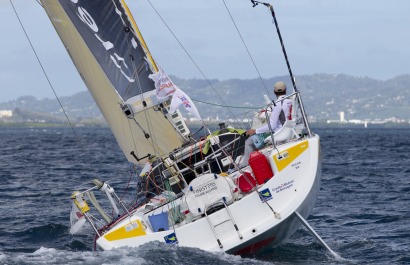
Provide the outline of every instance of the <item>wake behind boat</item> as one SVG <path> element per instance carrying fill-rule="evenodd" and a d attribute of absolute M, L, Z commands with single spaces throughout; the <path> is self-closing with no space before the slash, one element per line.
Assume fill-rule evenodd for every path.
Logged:
<path fill-rule="evenodd" d="M 86 220 L 96 232 L 96 243 L 99 248 L 106 250 L 125 246 L 136 247 L 151 241 L 156 241 L 183 246 L 194 247 L 209 251 L 222 251 L 238 254 L 251 254 L 264 247 L 278 245 L 292 235 L 312 210 L 319 190 L 321 173 L 319 136 L 311 132 L 292 73 L 293 92 L 276 102 L 269 103 L 264 110 L 262 120 L 269 120 L 268 111 L 288 97 L 292 105 L 289 116 L 279 131 L 270 130 L 269 137 L 261 140 L 264 146 L 250 155 L 249 164 L 239 168 L 239 163 L 243 159 L 245 138 L 241 129 L 221 127 L 217 132 L 210 132 L 206 125 L 207 137 L 195 141 L 177 108 L 182 105 L 201 121 L 201 116 L 188 96 L 176 86 L 155 62 L 124 0 L 85 1 L 81 0 L 41 0 L 43 6 L 81 76 L 108 123 L 124 154 L 130 163 L 142 165 L 143 169 L 137 174 L 138 184 L 129 198 L 120 198 L 108 183 L 97 179 L 89 190 L 73 192 L 72 233 L 77 233 Z M 108 199 L 102 200 L 95 191 L 101 191 Z M 277 25 L 272 6 L 265 3 L 260 3 L 269 7 Z M 253 1 L 254 7 L 261 2 Z M 277 27 L 284 52 L 283 43 Z"/>

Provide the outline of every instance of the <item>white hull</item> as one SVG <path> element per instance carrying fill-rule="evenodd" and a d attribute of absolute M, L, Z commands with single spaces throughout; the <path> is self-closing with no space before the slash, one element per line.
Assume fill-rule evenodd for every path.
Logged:
<path fill-rule="evenodd" d="M 306 140 L 291 142 L 279 147 L 280 153 L 286 157 L 280 161 L 274 161 L 278 151 L 268 148 L 263 151 L 267 156 L 275 174 L 273 178 L 258 187 L 258 191 L 263 192 L 269 191 L 272 198 L 264 203 L 257 192 L 253 192 L 236 201 L 228 206 L 229 212 L 224 208 L 209 215 L 209 221 L 204 217 L 189 223 L 179 224 L 167 231 L 155 232 L 150 232 L 150 226 L 147 231 L 136 232 L 135 236 L 125 232 L 125 228 L 137 219 L 149 224 L 147 216 L 167 211 L 170 206 L 166 205 L 144 215 L 137 213 L 125 218 L 107 231 L 97 241 L 97 245 L 105 250 L 124 246 L 135 247 L 151 241 L 166 242 L 165 237 L 176 235 L 176 240 L 180 246 L 195 247 L 209 251 L 222 251 L 238 254 L 248 254 L 256 251 L 263 247 L 277 245 L 291 236 L 301 224 L 293 213 L 297 210 L 303 217 L 307 218 L 314 206 L 320 186 L 321 170 L 319 137 L 315 136 Z M 239 234 L 235 229 L 233 222 L 229 221 L 229 213 L 239 229 Z M 214 233 L 211 226 L 215 226 Z M 276 217 L 272 209 L 277 213 Z M 216 237 L 220 240 L 219 244 Z"/>
<path fill-rule="evenodd" d="M 262 248 L 269 247 L 273 247 L 277 246 L 286 240 L 295 233 L 301 224 L 298 218 L 293 213 L 288 216 L 281 222 L 262 234 L 226 252 L 233 254 L 248 254 L 255 253 Z M 306 198 L 298 208 L 297 210 L 305 219 L 309 216 L 315 204 L 316 200 L 320 187 L 321 172 L 321 168 L 319 168 L 316 175 L 314 183 L 311 190 Z M 321 166 L 319 162 L 319 167 Z"/>

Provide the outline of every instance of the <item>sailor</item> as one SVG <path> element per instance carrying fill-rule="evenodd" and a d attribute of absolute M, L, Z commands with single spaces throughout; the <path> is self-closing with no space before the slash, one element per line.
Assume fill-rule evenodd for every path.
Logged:
<path fill-rule="evenodd" d="M 281 81 L 274 84 L 274 93 L 280 103 L 273 106 L 272 111 L 270 118 L 270 126 L 273 132 L 277 132 L 282 126 L 286 120 L 291 119 L 290 114 L 291 116 L 292 101 L 288 98 L 284 98 L 286 95 L 286 84 Z M 243 167 L 248 165 L 249 157 L 251 153 L 257 149 L 253 137 L 249 137 L 245 142 L 245 149 L 243 157 L 239 167 Z M 250 129 L 246 131 L 246 135 L 250 136 L 255 135 L 261 136 L 269 131 L 269 125 L 266 123 L 265 125 L 256 129 Z"/>

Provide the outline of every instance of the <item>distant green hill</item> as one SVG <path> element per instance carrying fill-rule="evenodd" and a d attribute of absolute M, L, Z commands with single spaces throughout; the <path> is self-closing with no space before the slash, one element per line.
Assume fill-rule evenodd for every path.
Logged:
<path fill-rule="evenodd" d="M 373 119 L 378 118 L 383 119 L 391 117 L 396 117 L 404 119 L 410 119 L 410 75 L 404 75 L 385 81 L 381 81 L 365 77 L 357 77 L 342 75 L 316 74 L 317 75 L 301 76 L 297 76 L 297 86 L 302 95 L 306 110 L 309 116 L 313 116 L 316 120 L 339 119 L 338 113 L 341 111 L 345 112 L 346 119 Z M 212 80 L 212 85 L 224 100 L 227 105 L 248 106 L 258 106 L 263 105 L 263 99 L 262 95 L 267 93 L 265 87 L 259 79 L 245 80 L 234 79 L 225 81 Z M 216 103 L 222 103 L 214 95 L 212 89 L 207 85 L 202 84 L 202 89 L 197 89 L 194 85 L 199 81 L 187 80 L 175 78 L 175 82 L 179 85 L 193 98 Z M 284 80 L 291 87 L 290 78 L 280 77 L 263 80 L 270 94 L 274 83 L 280 80 Z M 222 111 L 221 108 L 210 109 L 199 102 L 198 107 L 205 109 L 207 114 L 215 117 L 218 111 Z M 225 117 L 222 113 L 218 117 Z"/>
<path fill-rule="evenodd" d="M 410 75 L 403 75 L 386 81 L 382 81 L 366 77 L 356 77 L 345 75 L 316 74 L 297 76 L 297 86 L 302 95 L 306 110 L 311 120 L 322 121 L 330 119 L 338 119 L 338 113 L 344 110 L 346 119 L 384 119 L 393 117 L 410 120 Z M 272 98 L 272 86 L 276 81 L 283 80 L 291 87 L 291 83 L 288 77 L 277 77 L 263 80 L 257 79 L 250 79 L 246 80 L 234 79 L 221 81 L 214 79 L 208 81 L 200 79 L 183 79 L 176 77 L 172 77 L 175 83 L 189 95 L 192 99 L 211 103 L 216 105 L 208 105 L 197 101 L 197 106 L 204 118 L 208 117 L 224 119 L 232 118 L 230 112 L 225 108 L 217 106 L 223 104 L 219 97 L 223 99 L 226 105 L 242 107 L 258 107 L 264 104 L 263 95 L 269 93 Z M 7 109 L 23 111 L 27 116 L 30 112 L 44 119 L 59 120 L 65 116 L 56 99 L 38 99 L 33 96 L 24 96 L 12 101 L 0 103 L 0 110 Z M 61 97 L 60 99 L 69 117 L 75 122 L 95 120 L 100 122 L 103 118 L 87 90 L 68 97 Z M 251 111 L 243 108 L 242 109 L 230 109 L 241 118 L 246 117 L 245 112 Z"/>

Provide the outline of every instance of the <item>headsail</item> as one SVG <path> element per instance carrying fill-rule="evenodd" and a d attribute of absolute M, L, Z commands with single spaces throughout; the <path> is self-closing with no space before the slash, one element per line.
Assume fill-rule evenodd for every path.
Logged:
<path fill-rule="evenodd" d="M 123 0 L 101 0 L 97 1 L 75 0 L 41 0 L 48 15 L 81 76 L 103 114 L 124 153 L 130 162 L 137 162 L 135 158 L 145 157 L 149 154 L 154 155 L 162 155 L 180 146 L 182 137 L 175 129 L 170 117 L 161 110 L 156 99 L 154 82 L 147 77 L 156 72 L 157 68 L 128 9 Z M 128 112 L 128 119 L 124 112 Z M 131 155 L 133 151 L 135 156 Z"/>

